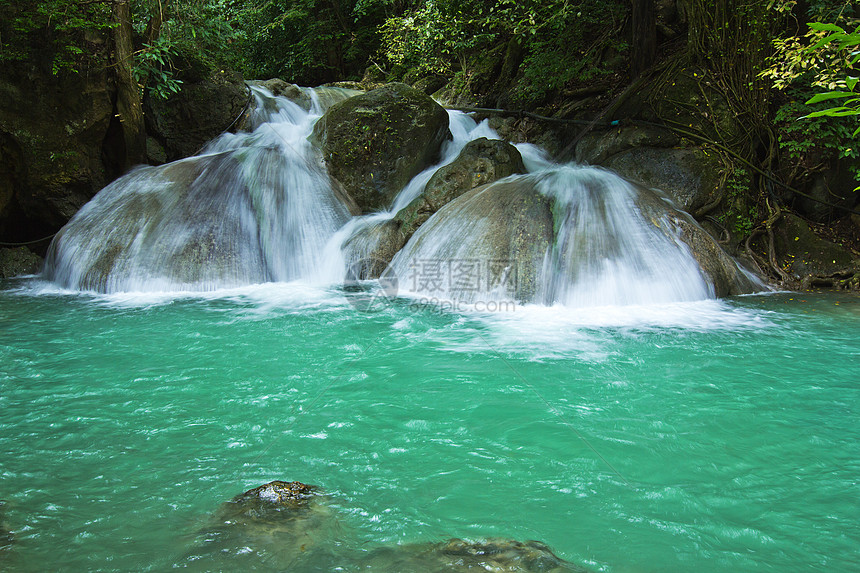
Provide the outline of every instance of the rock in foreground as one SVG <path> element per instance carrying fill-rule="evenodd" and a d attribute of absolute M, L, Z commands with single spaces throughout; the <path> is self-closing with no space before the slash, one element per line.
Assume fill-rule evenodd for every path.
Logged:
<path fill-rule="evenodd" d="M 501 573 L 582 573 L 586 570 L 559 558 L 545 544 L 535 541 L 523 542 L 498 538 L 493 538 L 476 542 L 453 539 L 439 543 L 417 544 L 379 548 L 371 553 L 362 564 L 361 571 L 396 571 L 403 573 L 489 571 Z"/>
<path fill-rule="evenodd" d="M 212 523 L 195 536 L 192 549 L 186 554 L 185 563 L 190 566 L 198 566 L 205 570 L 253 570 L 264 565 L 275 570 L 296 567 L 306 559 L 320 560 L 319 553 L 326 555 L 336 544 L 338 524 L 336 515 L 324 502 L 325 498 L 316 487 L 298 482 L 273 481 L 240 494 L 221 506 L 212 518 Z"/>

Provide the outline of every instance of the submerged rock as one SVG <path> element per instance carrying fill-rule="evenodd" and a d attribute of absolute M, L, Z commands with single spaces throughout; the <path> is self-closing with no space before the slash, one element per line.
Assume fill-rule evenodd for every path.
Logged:
<path fill-rule="evenodd" d="M 536 541 L 523 542 L 498 538 L 493 538 L 474 542 L 455 539 L 439 543 L 415 544 L 380 548 L 373 551 L 362 561 L 360 569 L 370 571 L 397 571 L 401 573 L 488 571 L 503 573 L 586 573 L 585 569 L 563 560 L 555 555 L 548 546 Z"/>
<path fill-rule="evenodd" d="M 394 218 L 378 225 L 369 225 L 358 232 L 345 244 L 348 260 L 369 259 L 377 261 L 366 278 L 377 278 L 418 229 L 424 223 L 443 206 L 470 190 L 512 175 L 526 172 L 519 150 L 504 141 L 479 138 L 466 144 L 454 161 L 436 171 L 421 194 L 407 206 L 399 211 Z"/>
<path fill-rule="evenodd" d="M 43 259 L 25 247 L 13 248 L 0 248 L 0 278 L 9 278 L 20 275 L 33 274 L 37 273 L 42 265 Z"/>
<path fill-rule="evenodd" d="M 442 143 L 451 137 L 448 127 L 448 116 L 444 109 L 428 96 L 404 84 L 395 83 L 348 99 L 332 106 L 316 124 L 311 139 L 323 152 L 325 162 L 331 175 L 340 182 L 365 213 L 382 209 L 390 205 L 396 195 L 412 177 L 433 163 L 439 154 Z"/>
<path fill-rule="evenodd" d="M 320 553 L 326 555 L 337 543 L 339 525 L 335 514 L 325 503 L 325 498 L 317 487 L 299 482 L 273 481 L 240 494 L 221 506 L 212 518 L 212 523 L 194 537 L 193 547 L 186 556 L 185 563 L 190 566 L 196 563 L 204 570 L 252 569 L 264 563 L 276 570 L 297 567 L 306 559 L 320 561 Z"/>
<path fill-rule="evenodd" d="M 0 500 L 0 556 L 12 546 L 14 539 L 14 537 L 11 531 L 8 527 L 5 521 L 4 509 L 5 503 L 4 501 Z"/>

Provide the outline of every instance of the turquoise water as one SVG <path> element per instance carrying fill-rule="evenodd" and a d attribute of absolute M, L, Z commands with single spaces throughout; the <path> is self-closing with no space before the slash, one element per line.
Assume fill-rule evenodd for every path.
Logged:
<path fill-rule="evenodd" d="M 308 542 L 344 571 L 355 570 L 355 556 L 384 545 L 496 536 L 544 541 L 561 557 L 594 570 L 618 572 L 852 570 L 860 561 L 860 299 L 846 295 L 782 294 L 639 308 L 578 309 L 525 307 L 502 313 L 444 312 L 401 299 L 375 313 L 356 312 L 339 290 L 275 284 L 205 295 L 88 295 L 65 293 L 38 283 L 17 281 L 0 293 L 0 497 L 15 544 L 0 555 L 0 569 L 18 571 L 157 570 L 188 566 L 201 570 L 302 569 L 293 556 L 251 536 L 222 551 L 200 552 L 200 534 L 223 501 L 273 479 L 299 480 L 325 489 L 331 524 L 308 533 Z"/>

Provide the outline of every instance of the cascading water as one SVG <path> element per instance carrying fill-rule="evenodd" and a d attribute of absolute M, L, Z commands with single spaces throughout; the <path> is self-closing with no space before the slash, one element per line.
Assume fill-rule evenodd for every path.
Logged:
<path fill-rule="evenodd" d="M 372 256 L 380 240 L 381 232 L 385 224 L 393 219 L 397 213 L 406 207 L 420 195 L 435 172 L 440 168 L 453 162 L 468 142 L 483 137 L 491 139 L 498 139 L 498 135 L 490 128 L 486 120 L 478 123 L 464 113 L 448 110 L 450 131 L 453 137 L 443 144 L 441 159 L 438 163 L 426 169 L 414 177 L 398 195 L 388 210 L 356 218 L 338 233 L 338 240 L 333 242 L 328 249 L 330 253 L 342 252 L 345 264 L 349 268 L 362 264 Z"/>
<path fill-rule="evenodd" d="M 288 281 L 314 276 L 318 267 L 317 257 L 333 234 L 351 217 L 347 208 L 336 196 L 324 170 L 306 138 L 324 109 L 315 91 L 307 90 L 311 105 L 310 112 L 284 98 L 275 98 L 261 87 L 252 87 L 257 101 L 252 133 L 225 134 L 210 144 L 202 154 L 164 166 L 139 168 L 106 187 L 65 226 L 51 244 L 43 276 L 68 288 L 105 292 L 132 291 L 208 290 L 271 281 Z M 330 102 L 338 97 L 336 90 L 324 94 Z"/>
<path fill-rule="evenodd" d="M 254 131 L 220 136 L 199 155 L 164 166 L 139 168 L 105 188 L 68 223 L 51 244 L 43 276 L 68 288 L 103 292 L 208 290 L 266 282 L 304 281 L 315 284 L 337 284 L 349 270 L 374 253 L 387 224 L 420 195 L 436 170 L 454 161 L 467 143 L 480 137 L 499 138 L 488 126 L 458 112 L 448 112 L 453 138 L 444 144 L 440 162 L 420 173 L 404 188 L 387 211 L 351 218 L 347 199 L 338 196 L 321 160 L 307 139 L 326 105 L 353 95 L 345 90 L 304 91 L 310 111 L 283 97 L 275 97 L 261 86 L 253 85 L 257 104 L 250 123 Z M 715 297 L 714 280 L 683 240 L 677 212 L 655 193 L 633 186 L 610 172 L 593 168 L 553 165 L 537 147 L 517 145 L 529 174 L 509 177 L 466 193 L 442 208 L 418 229 L 390 263 L 406 293 L 469 302 L 496 300 L 587 306 L 642 304 L 698 300 Z M 745 292 L 762 287 L 749 283 L 727 292 Z M 743 273 L 730 261 L 729 280 Z M 440 274 L 431 281 L 419 275 L 423 270 Z M 682 224 L 699 229 L 689 217 Z"/>
<path fill-rule="evenodd" d="M 403 284 L 412 294 L 439 300 L 473 303 L 508 300 L 580 307 L 615 305 L 636 305 L 701 300 L 715 297 L 714 277 L 709 277 L 682 238 L 681 221 L 703 238 L 706 234 L 691 220 L 655 192 L 635 186 L 606 170 L 572 165 L 559 166 L 538 162 L 536 171 L 525 176 L 514 176 L 475 190 L 446 205 L 423 225 L 391 262 L 397 276 L 412 278 Z M 763 288 L 729 259 L 709 237 L 705 239 L 717 255 L 712 259 L 733 293 L 750 292 Z"/>
<path fill-rule="evenodd" d="M 640 190 L 612 173 L 593 168 L 566 166 L 541 174 L 538 189 L 553 200 L 557 235 L 553 246 L 547 256 L 538 299 L 548 304 L 557 302 L 572 307 L 662 303 L 698 300 L 714 297 L 714 288 L 707 281 L 688 247 L 679 238 L 667 216 L 651 219 L 643 212 L 638 203 L 644 190 Z"/>

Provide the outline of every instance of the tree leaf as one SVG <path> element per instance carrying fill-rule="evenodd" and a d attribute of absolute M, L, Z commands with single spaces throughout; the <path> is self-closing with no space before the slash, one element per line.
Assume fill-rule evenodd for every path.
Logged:
<path fill-rule="evenodd" d="M 811 98 L 805 102 L 808 106 L 822 101 L 841 98 L 850 97 L 856 95 L 854 92 L 832 91 L 828 92 L 816 94 Z"/>
<path fill-rule="evenodd" d="M 845 30 L 837 25 L 830 23 L 816 22 L 812 22 L 807 25 L 812 29 L 820 31 L 824 31 L 837 32 L 845 35 Z"/>

